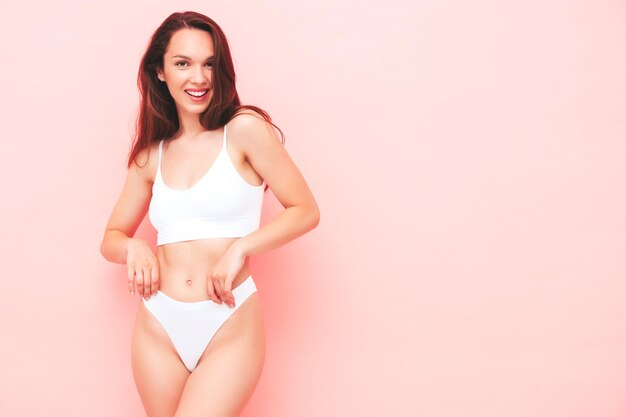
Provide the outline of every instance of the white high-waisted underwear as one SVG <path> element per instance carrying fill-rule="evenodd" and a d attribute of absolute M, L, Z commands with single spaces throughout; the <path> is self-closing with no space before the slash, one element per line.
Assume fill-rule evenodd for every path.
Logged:
<path fill-rule="evenodd" d="M 218 304 L 211 300 L 192 302 L 185 302 L 173 299 L 160 291 L 151 296 L 149 300 L 142 299 L 145 306 L 162 325 L 172 342 L 182 361 L 189 371 L 193 371 L 204 351 L 213 337 L 226 320 L 241 306 L 243 302 L 257 290 L 251 275 L 231 291 L 235 301 L 235 308 L 230 308 L 224 303 Z"/>

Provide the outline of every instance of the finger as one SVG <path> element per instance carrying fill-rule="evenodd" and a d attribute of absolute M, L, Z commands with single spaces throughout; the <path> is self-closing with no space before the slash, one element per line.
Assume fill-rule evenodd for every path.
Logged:
<path fill-rule="evenodd" d="M 232 308 L 233 306 L 234 308 L 234 302 L 232 298 L 226 293 L 225 292 L 224 298 L 225 296 L 225 301 L 228 306 Z"/>
<path fill-rule="evenodd" d="M 144 280 L 144 296 L 147 300 L 148 299 L 150 298 L 151 286 L 151 274 L 149 269 L 145 267 L 142 269 Z"/>
<path fill-rule="evenodd" d="M 210 284 L 212 288 L 213 294 L 217 303 L 221 305 L 223 301 L 222 300 L 219 296 L 217 287 L 215 287 L 215 281 L 210 281 Z"/>
<path fill-rule="evenodd" d="M 134 295 L 135 286 L 134 285 L 134 277 L 135 273 L 133 269 L 129 268 L 127 272 L 127 278 L 129 291 L 131 295 Z"/>
<path fill-rule="evenodd" d="M 151 289 L 151 294 L 156 294 L 158 290 L 159 286 L 159 273 L 157 267 L 153 267 L 151 270 L 151 284 L 152 282 Z"/>
<path fill-rule="evenodd" d="M 213 283 L 211 279 L 207 279 L 207 293 L 210 299 L 218 304 L 221 304 L 221 300 L 216 295 Z"/>
<path fill-rule="evenodd" d="M 232 293 L 232 282 L 230 282 L 227 279 L 224 283 L 223 292 L 228 304 L 230 307 L 234 307 L 234 297 Z"/>
<path fill-rule="evenodd" d="M 213 280 L 213 284 L 215 288 L 215 291 L 217 295 L 220 299 L 221 301 L 225 301 L 225 299 L 223 295 L 222 284 L 220 279 L 218 278 L 214 278 Z"/>
<path fill-rule="evenodd" d="M 142 270 L 137 270 L 135 274 L 135 284 L 137 289 L 137 293 L 138 293 L 140 297 L 143 297 L 144 279 Z"/>

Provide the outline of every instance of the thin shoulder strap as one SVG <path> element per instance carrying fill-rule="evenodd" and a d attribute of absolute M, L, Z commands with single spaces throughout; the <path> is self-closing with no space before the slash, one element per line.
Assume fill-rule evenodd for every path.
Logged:
<path fill-rule="evenodd" d="M 160 169 L 162 155 L 162 151 L 163 139 L 159 142 L 158 160 L 158 169 Z"/>
<path fill-rule="evenodd" d="M 223 147 L 225 150 L 226 146 L 226 129 L 227 125 L 225 123 L 224 128 L 223 143 Z"/>

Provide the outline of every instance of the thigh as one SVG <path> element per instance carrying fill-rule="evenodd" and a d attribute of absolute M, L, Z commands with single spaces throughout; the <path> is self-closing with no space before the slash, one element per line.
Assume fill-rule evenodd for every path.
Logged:
<path fill-rule="evenodd" d="M 265 333 L 258 293 L 254 293 L 230 316 L 217 332 L 207 347 L 197 366 L 188 378 L 181 396 L 175 417 L 234 417 L 239 415 L 253 392 L 260 377 L 265 357 Z"/>
<path fill-rule="evenodd" d="M 181 393 L 189 373 L 177 354 L 165 330 L 154 316 L 140 303 L 133 331 L 131 346 L 131 360 L 134 379 L 145 410 L 148 417 L 172 417 L 178 405 Z"/>

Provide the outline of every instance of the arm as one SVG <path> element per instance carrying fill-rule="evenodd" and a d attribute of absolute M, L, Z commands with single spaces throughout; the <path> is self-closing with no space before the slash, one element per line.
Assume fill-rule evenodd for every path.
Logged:
<path fill-rule="evenodd" d="M 250 256 L 276 248 L 306 233 L 318 225 L 320 216 L 319 209 L 313 196 L 302 175 L 278 139 L 272 126 L 268 123 L 256 116 L 244 113 L 234 118 L 229 131 L 232 137 L 242 138 L 239 142 L 248 160 L 255 170 L 265 181 L 285 209 L 270 222 L 252 233 L 237 240 L 235 244 L 244 256 Z"/>
<path fill-rule="evenodd" d="M 139 225 L 145 216 L 151 196 L 151 182 L 149 181 L 148 166 L 145 162 L 149 150 L 145 149 L 138 155 L 138 162 L 144 166 L 140 168 L 133 164 L 128 170 L 127 177 L 122 192 L 116 203 L 106 226 L 100 249 L 101 254 L 110 262 L 125 264 L 127 260 L 128 245 L 137 243 L 137 239 L 133 237 Z"/>
<path fill-rule="evenodd" d="M 159 283 L 158 261 L 150 246 L 143 240 L 133 237 L 139 225 L 145 216 L 148 208 L 152 193 L 151 187 L 152 183 L 150 172 L 154 172 L 156 168 L 152 167 L 155 157 L 151 157 L 149 163 L 144 163 L 149 152 L 155 153 L 155 145 L 140 152 L 137 159 L 141 167 L 134 164 L 129 168 L 125 185 L 109 219 L 100 248 L 101 254 L 109 261 L 122 264 L 127 263 L 127 279 L 130 295 L 134 294 L 135 287 L 137 287 L 138 293 L 145 298 L 157 292 Z"/>

